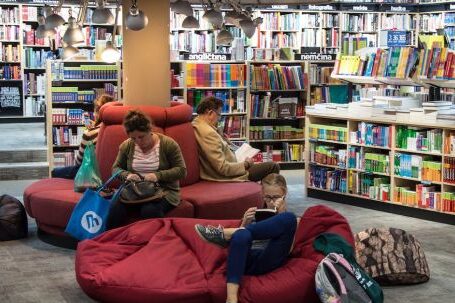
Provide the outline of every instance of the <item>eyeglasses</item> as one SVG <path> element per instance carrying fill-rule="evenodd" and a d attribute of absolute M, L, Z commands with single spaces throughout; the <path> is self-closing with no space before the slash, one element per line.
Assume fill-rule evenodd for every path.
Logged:
<path fill-rule="evenodd" d="M 284 199 L 285 196 L 269 196 L 267 195 L 263 197 L 263 201 L 267 203 L 274 201 L 272 202 L 274 202 L 279 199 Z"/>

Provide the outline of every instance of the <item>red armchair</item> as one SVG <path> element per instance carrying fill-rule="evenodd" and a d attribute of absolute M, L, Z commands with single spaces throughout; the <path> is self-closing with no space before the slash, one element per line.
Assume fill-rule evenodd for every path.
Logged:
<path fill-rule="evenodd" d="M 154 122 L 154 131 L 162 133 L 171 137 L 180 145 L 187 168 L 187 177 L 181 181 L 181 205 L 168 213 L 168 217 L 188 217 L 222 219 L 229 219 L 240 218 L 248 207 L 261 205 L 260 185 L 251 182 L 235 183 L 219 183 L 200 180 L 199 175 L 199 167 L 198 148 L 191 123 L 192 115 L 192 110 L 190 106 L 176 102 L 172 102 L 170 107 L 166 108 L 154 106 L 124 106 L 120 103 L 116 102 L 108 104 L 101 109 L 100 116 L 102 123 L 96 148 L 96 153 L 100 168 L 102 179 L 106 180 L 111 174 L 111 168 L 118 152 L 118 147 L 127 137 L 122 124 L 123 118 L 129 109 L 138 108 L 148 114 Z M 74 207 L 82 195 L 73 191 L 73 180 L 51 178 L 37 181 L 29 186 L 24 193 L 24 203 L 28 214 L 36 220 L 39 230 L 48 234 L 61 236 L 65 235 L 64 230 Z"/>

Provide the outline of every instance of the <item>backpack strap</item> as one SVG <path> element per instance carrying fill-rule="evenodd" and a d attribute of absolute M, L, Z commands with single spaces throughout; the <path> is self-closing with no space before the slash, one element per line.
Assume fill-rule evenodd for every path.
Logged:
<path fill-rule="evenodd" d="M 340 296 L 342 299 L 342 303 L 343 301 L 343 297 L 346 297 L 347 295 L 347 291 L 346 287 L 341 278 L 341 277 L 336 269 L 332 263 L 334 261 L 328 258 L 326 258 L 323 260 L 323 264 L 327 266 L 331 272 L 335 277 L 337 280 L 339 287 L 340 285 L 340 289 L 341 293 Z"/>

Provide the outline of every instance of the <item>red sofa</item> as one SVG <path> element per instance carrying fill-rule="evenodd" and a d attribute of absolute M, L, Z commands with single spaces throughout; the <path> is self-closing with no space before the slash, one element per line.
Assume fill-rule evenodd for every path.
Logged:
<path fill-rule="evenodd" d="M 187 176 L 181 182 L 181 204 L 167 215 L 171 217 L 188 217 L 222 219 L 229 219 L 240 218 L 246 209 L 253 206 L 260 206 L 261 202 L 260 186 L 254 182 L 234 183 L 219 183 L 200 180 L 199 175 L 199 165 L 197 144 L 191 123 L 192 115 L 192 109 L 188 105 L 172 102 L 170 107 L 166 108 L 154 106 L 124 106 L 118 102 L 108 104 L 101 109 L 100 116 L 102 123 L 96 147 L 96 153 L 100 168 L 102 179 L 106 181 L 111 174 L 111 168 L 118 152 L 118 147 L 127 137 L 122 124 L 123 118 L 129 109 L 138 108 L 145 112 L 154 120 L 154 131 L 166 134 L 174 139 L 180 145 L 187 168 Z M 48 234 L 65 236 L 64 230 L 74 207 L 81 197 L 81 193 L 75 193 L 73 189 L 73 180 L 51 178 L 37 181 L 24 190 L 24 203 L 28 214 L 36 220 L 39 230 Z"/>
<path fill-rule="evenodd" d="M 239 220 L 220 221 L 193 219 L 166 218 L 141 221 L 125 227 L 109 231 L 94 239 L 80 242 L 77 249 L 75 267 L 77 280 L 82 289 L 91 297 L 102 302 L 152 302 L 169 303 L 174 302 L 197 303 L 221 303 L 226 301 L 225 277 L 227 250 L 207 243 L 199 238 L 194 229 L 194 224 L 199 223 L 216 225 L 221 224 L 227 227 L 238 226 Z M 324 256 L 313 249 L 313 241 L 320 234 L 326 232 L 334 233 L 344 237 L 352 246 L 354 242 L 351 230 L 345 218 L 330 208 L 323 206 L 310 207 L 304 214 L 296 231 L 294 248 L 287 263 L 274 271 L 260 276 L 245 276 L 240 287 L 240 302 L 249 303 L 303 303 L 320 302 L 316 294 L 314 276 L 318 264 Z"/>

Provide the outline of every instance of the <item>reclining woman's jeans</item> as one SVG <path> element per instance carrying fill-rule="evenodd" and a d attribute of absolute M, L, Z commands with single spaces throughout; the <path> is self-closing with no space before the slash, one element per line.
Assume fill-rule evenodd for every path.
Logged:
<path fill-rule="evenodd" d="M 295 214 L 288 212 L 283 212 L 263 221 L 253 224 L 248 225 L 245 229 L 239 229 L 233 234 L 230 242 L 227 269 L 227 283 L 239 284 L 243 275 L 259 275 L 267 273 L 283 265 L 289 255 L 297 225 L 297 220 Z M 270 240 L 264 249 L 255 249 L 251 247 L 254 240 Z"/>

